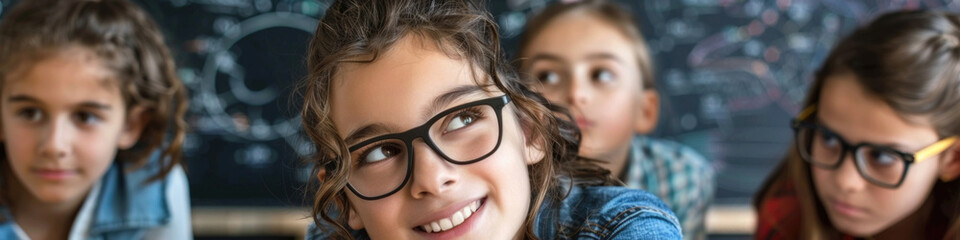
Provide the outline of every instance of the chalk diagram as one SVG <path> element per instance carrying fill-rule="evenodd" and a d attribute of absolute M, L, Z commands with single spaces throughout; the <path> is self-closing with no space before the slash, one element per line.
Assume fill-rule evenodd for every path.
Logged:
<path fill-rule="evenodd" d="M 173 34 L 171 45 L 178 51 L 180 64 L 178 72 L 188 89 L 191 101 L 187 121 L 192 128 L 185 144 L 184 153 L 188 160 L 194 204 L 229 204 L 248 205 L 293 204 L 301 198 L 301 187 L 309 178 L 309 170 L 313 167 L 302 160 L 314 152 L 309 140 L 302 132 L 299 111 L 302 101 L 293 96 L 295 86 L 305 75 L 304 61 L 308 42 L 316 27 L 318 19 L 330 4 L 324 1 L 305 0 L 169 0 L 160 4 L 144 3 L 157 13 L 159 22 Z"/>

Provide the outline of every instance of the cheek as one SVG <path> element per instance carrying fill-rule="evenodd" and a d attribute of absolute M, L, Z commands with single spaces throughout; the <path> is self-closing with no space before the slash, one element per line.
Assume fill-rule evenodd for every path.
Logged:
<path fill-rule="evenodd" d="M 557 87 L 535 87 L 534 90 L 542 94 L 550 103 L 561 106 L 568 107 L 568 102 L 566 98 L 566 93 L 569 91 L 565 88 Z"/>
<path fill-rule="evenodd" d="M 832 171 L 823 169 L 817 167 L 809 166 L 808 168 L 815 187 L 818 191 L 832 185 L 832 181 L 829 179 L 832 179 Z"/>
<path fill-rule="evenodd" d="M 593 116 L 587 116 L 597 122 L 598 127 L 607 129 L 610 133 L 614 133 L 622 131 L 630 132 L 632 128 L 632 124 L 637 107 L 635 95 L 637 92 L 623 87 L 616 89 L 608 89 L 605 91 L 597 91 L 601 92 L 593 103 L 592 110 L 586 112 Z"/>
<path fill-rule="evenodd" d="M 884 209 L 890 209 L 891 217 L 899 219 L 905 217 L 920 207 L 930 194 L 938 178 L 936 161 L 930 161 L 912 166 L 908 173 L 902 185 L 898 188 L 893 190 L 887 189 L 875 189 L 873 196 L 877 203 L 882 205 L 876 207 Z"/>
<path fill-rule="evenodd" d="M 386 198 L 373 201 L 362 200 L 354 197 L 350 197 L 350 202 L 363 223 L 363 227 L 373 239 L 382 239 L 397 238 L 396 234 L 402 232 L 407 232 L 398 224 L 406 222 L 402 215 L 402 210 L 405 208 L 400 195 L 394 195 Z"/>
<path fill-rule="evenodd" d="M 500 213 L 488 216 L 497 216 L 496 226 L 502 229 L 492 231 L 499 233 L 514 233 L 518 231 L 524 220 L 529 209 L 529 204 L 531 200 L 531 183 L 528 171 L 527 159 L 532 151 L 538 151 L 527 143 L 518 124 L 505 124 L 503 140 L 499 149 L 487 159 L 465 167 L 475 177 L 466 179 L 476 179 L 477 183 L 468 183 L 463 186 L 475 186 L 479 184 L 487 185 L 490 192 L 488 200 L 493 200 Z M 517 121 L 512 116 L 504 119 L 505 123 Z"/>
<path fill-rule="evenodd" d="M 495 235 L 488 234 L 485 238 L 494 239 L 509 239 L 520 230 L 528 213 L 531 200 L 531 183 L 527 170 L 527 166 L 522 160 L 524 151 L 519 144 L 502 145 L 500 150 L 489 159 L 477 163 L 469 167 L 472 176 L 476 176 L 476 183 L 463 185 L 468 186 L 486 185 L 488 190 L 488 209 L 486 217 L 488 223 L 482 232 L 495 233 Z"/>
<path fill-rule="evenodd" d="M 5 124 L 3 134 L 3 146 L 6 152 L 6 156 L 2 156 L 7 159 L 16 175 L 21 177 L 28 171 L 32 164 L 40 156 L 37 156 L 40 139 L 38 133 L 32 128 L 20 126 L 10 126 Z M 16 139 L 14 142 L 8 139 Z"/>
<path fill-rule="evenodd" d="M 100 129 L 94 129 L 84 130 L 79 133 L 74 140 L 73 153 L 76 160 L 83 173 L 87 178 L 92 180 L 99 179 L 105 172 L 113 162 L 118 151 L 116 144 L 119 134 L 119 128 L 102 128 Z"/>
<path fill-rule="evenodd" d="M 834 170 L 829 170 L 811 166 L 807 166 L 810 171 L 810 177 L 812 181 L 814 190 L 817 194 L 818 199 L 822 204 L 824 200 L 823 198 L 827 196 L 836 196 L 837 183 L 835 181 L 834 174 L 837 172 Z"/>
<path fill-rule="evenodd" d="M 594 125 L 589 129 L 584 129 L 584 140 L 582 145 L 594 150 L 604 152 L 614 150 L 629 142 L 634 134 L 633 125 L 635 118 L 636 107 L 634 99 L 632 95 L 620 91 L 615 93 L 605 94 L 598 98 L 594 103 L 590 110 L 586 110 L 587 118 L 594 121 Z M 586 154 L 593 151 L 587 151 Z"/>

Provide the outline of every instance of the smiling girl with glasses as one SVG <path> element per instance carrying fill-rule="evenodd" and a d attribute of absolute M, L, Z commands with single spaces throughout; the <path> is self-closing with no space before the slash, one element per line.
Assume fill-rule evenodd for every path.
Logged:
<path fill-rule="evenodd" d="M 607 187 L 615 182 L 608 172 L 591 162 L 576 157 L 578 131 L 573 124 L 560 119 L 546 106 L 543 98 L 523 87 L 517 76 L 503 60 L 495 23 L 482 6 L 473 1 L 380 1 L 346 0 L 333 3 L 320 23 L 311 44 L 307 61 L 309 74 L 300 89 L 304 98 L 303 123 L 318 152 L 313 160 L 318 180 L 313 212 L 315 223 L 308 232 L 308 238 L 437 239 L 463 238 L 478 239 L 548 239 L 588 237 L 600 239 L 680 239 L 680 230 L 676 219 L 659 200 L 645 192 L 617 187 Z"/>
<path fill-rule="evenodd" d="M 804 109 L 791 124 L 796 137 L 790 152 L 757 196 L 758 226 L 757 239 L 830 239 L 853 238 L 898 239 L 960 239 L 960 180 L 960 148 L 957 139 L 960 132 L 960 17 L 951 13 L 926 11 L 903 11 L 883 15 L 846 38 L 833 50 L 817 74 Z"/>

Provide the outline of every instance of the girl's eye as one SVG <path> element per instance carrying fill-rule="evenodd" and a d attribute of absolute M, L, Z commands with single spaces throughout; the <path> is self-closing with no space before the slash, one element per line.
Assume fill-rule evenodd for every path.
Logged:
<path fill-rule="evenodd" d="M 457 130 L 470 125 L 475 121 L 479 119 L 480 115 L 475 112 L 471 111 L 463 111 L 454 116 L 447 124 L 446 128 L 445 128 L 444 132 L 448 132 Z"/>
<path fill-rule="evenodd" d="M 899 158 L 893 154 L 885 151 L 877 150 L 870 150 L 867 155 L 871 162 L 875 163 L 879 165 L 891 165 L 897 163 L 899 160 Z"/>
<path fill-rule="evenodd" d="M 362 158 L 364 163 L 376 163 L 398 155 L 400 153 L 400 149 L 395 146 L 389 145 L 381 145 L 375 147 L 368 151 Z"/>
<path fill-rule="evenodd" d="M 559 82 L 559 76 L 556 72 L 550 71 L 544 71 L 536 74 L 537 79 L 540 83 L 545 84 L 555 84 Z"/>
<path fill-rule="evenodd" d="M 822 135 L 823 137 L 822 141 L 825 147 L 830 148 L 836 148 L 840 147 L 840 142 L 839 138 L 838 138 L 832 134 L 827 133 L 823 133 Z"/>
<path fill-rule="evenodd" d="M 32 122 L 36 122 L 40 121 L 43 117 L 43 113 L 38 109 L 34 108 L 24 108 L 26 109 L 21 109 L 16 115 L 28 121 Z"/>
<path fill-rule="evenodd" d="M 591 79 L 598 82 L 611 82 L 615 80 L 614 77 L 613 73 L 607 69 L 599 68 L 600 69 L 596 69 L 591 72 Z"/>
<path fill-rule="evenodd" d="M 100 117 L 92 113 L 88 112 L 79 112 L 75 114 L 75 119 L 81 123 L 88 125 L 92 125 L 101 122 L 102 120 Z"/>

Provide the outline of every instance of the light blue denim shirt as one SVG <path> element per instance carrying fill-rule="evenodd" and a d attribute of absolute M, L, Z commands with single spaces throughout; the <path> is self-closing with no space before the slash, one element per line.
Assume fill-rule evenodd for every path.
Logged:
<path fill-rule="evenodd" d="M 172 202 L 188 199 L 188 192 L 185 198 L 169 199 L 171 195 L 167 190 L 173 178 L 183 178 L 175 181 L 179 184 L 186 184 L 185 176 L 179 166 L 170 174 L 161 181 L 146 182 L 161 169 L 157 161 L 151 161 L 146 165 L 133 171 L 123 173 L 124 164 L 119 161 L 115 161 L 101 179 L 99 192 L 95 202 L 93 212 L 86 239 L 151 239 L 157 236 L 147 236 L 153 230 L 170 225 L 173 218 L 183 219 L 174 215 L 183 215 L 183 210 L 170 210 L 172 204 L 182 207 L 185 203 L 189 216 L 189 203 Z M 17 227 L 9 210 L 6 206 L 0 206 L 0 213 L 5 221 L 0 222 L 0 239 L 18 239 L 16 232 Z M 164 232 L 164 236 L 172 236 L 193 237 L 188 222 L 177 224 L 179 233 Z M 182 229 L 186 223 L 186 230 Z"/>
<path fill-rule="evenodd" d="M 539 239 L 600 239 L 619 240 L 632 239 L 669 240 L 682 239 L 681 229 L 678 220 L 665 204 L 649 193 L 636 189 L 608 186 L 575 186 L 561 202 L 552 204 L 544 204 L 540 209 L 535 224 L 535 233 Z M 307 239 L 328 239 L 334 234 L 330 232 L 322 232 L 312 223 L 307 230 Z M 365 231 L 361 230 L 351 232 L 355 239 L 369 239 Z"/>

